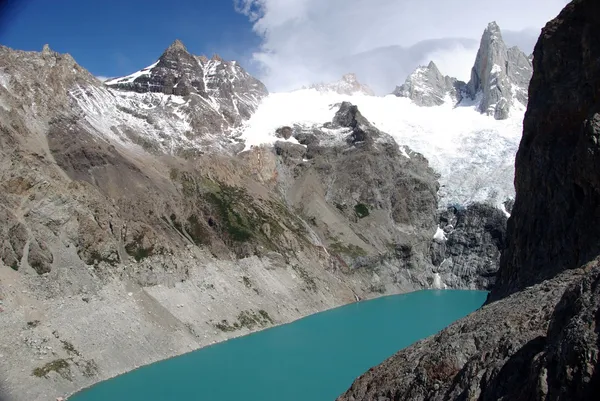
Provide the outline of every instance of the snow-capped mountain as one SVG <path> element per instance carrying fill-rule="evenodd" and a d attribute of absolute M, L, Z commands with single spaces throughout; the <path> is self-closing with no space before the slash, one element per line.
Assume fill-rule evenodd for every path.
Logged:
<path fill-rule="evenodd" d="M 507 119 L 512 109 L 524 109 L 527 104 L 527 93 L 533 70 L 531 62 L 525 54 L 516 47 L 507 48 L 503 40 L 499 26 L 495 22 L 491 22 L 484 32 L 474 66 L 471 73 L 471 78 L 467 86 L 467 91 L 472 100 L 481 96 L 479 107 L 480 111 L 497 119 Z"/>
<path fill-rule="evenodd" d="M 340 80 L 335 82 L 314 84 L 308 87 L 310 89 L 315 89 L 321 92 L 334 92 L 339 94 L 348 95 L 361 94 L 373 96 L 375 95 L 372 89 L 358 81 L 356 74 L 352 73 L 344 74 Z"/>
<path fill-rule="evenodd" d="M 474 101 L 480 112 L 500 120 L 508 118 L 512 110 L 521 113 L 527 103 L 527 89 L 533 70 L 531 60 L 520 50 L 516 47 L 507 48 L 503 40 L 500 29 L 496 23 L 492 21 L 483 33 L 474 66 L 471 72 L 471 80 L 467 83 L 442 74 L 433 62 L 426 66 L 420 66 L 408 77 L 405 83 L 394 90 L 393 95 L 409 98 L 419 105 L 424 106 L 440 105 L 449 100 L 458 105 L 464 98 L 470 107 Z"/>
<path fill-rule="evenodd" d="M 231 136 L 233 129 L 237 127 L 255 111 L 261 101 L 268 93 L 265 86 L 258 80 L 250 75 L 234 61 L 225 61 L 216 55 L 211 58 L 191 55 L 180 41 L 176 40 L 160 57 L 155 63 L 130 75 L 105 81 L 103 85 L 76 86 L 69 93 L 83 111 L 90 125 L 105 136 L 115 137 L 124 143 L 133 142 L 151 151 L 158 150 L 179 153 L 233 148 L 237 142 Z"/>
<path fill-rule="evenodd" d="M 465 84 L 455 78 L 443 75 L 432 60 L 427 66 L 420 66 L 408 77 L 403 85 L 397 86 L 393 93 L 395 96 L 410 98 L 416 104 L 420 106 L 438 106 L 447 102 L 449 97 L 453 103 L 458 103 L 462 100 Z"/>
<path fill-rule="evenodd" d="M 424 155 L 440 175 L 440 207 L 483 202 L 504 209 L 504 202 L 514 196 L 514 159 L 521 135 L 523 115 L 527 101 L 527 88 L 532 72 L 531 61 L 516 47 L 507 49 L 502 40 L 500 29 L 496 23 L 490 23 L 482 36 L 481 46 L 474 64 L 469 84 L 442 74 L 434 63 L 419 67 L 390 96 L 376 97 L 360 91 L 336 91 L 336 85 L 317 85 L 312 88 L 289 93 L 274 93 L 265 98 L 253 116 L 243 124 L 241 137 L 248 147 L 278 141 L 275 132 L 279 126 L 297 124 L 301 126 L 319 128 L 334 115 L 338 103 L 348 101 L 358 106 L 364 116 L 381 130 L 392 135 L 396 142 Z"/>

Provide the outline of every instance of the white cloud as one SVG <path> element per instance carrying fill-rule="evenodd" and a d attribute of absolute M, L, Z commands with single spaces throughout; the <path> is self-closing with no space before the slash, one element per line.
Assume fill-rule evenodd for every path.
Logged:
<path fill-rule="evenodd" d="M 437 49 L 423 57 L 419 63 L 421 65 L 427 65 L 429 61 L 434 61 L 441 72 L 445 75 L 451 76 L 463 81 L 468 82 L 470 78 L 471 69 L 474 63 L 478 48 L 477 46 L 467 47 L 461 45 L 457 45 L 450 48 L 443 48 Z"/>
<path fill-rule="evenodd" d="M 488 22 L 495 20 L 503 30 L 519 31 L 532 27 L 536 33 L 549 20 L 556 16 L 565 4 L 565 0 L 507 0 L 492 2 L 476 0 L 234 0 L 235 9 L 248 16 L 253 23 L 254 31 L 263 39 L 261 49 L 252 56 L 261 66 L 260 77 L 272 91 L 287 90 L 315 81 L 328 80 L 340 68 L 331 68 L 338 60 L 386 46 L 400 46 L 407 48 L 424 40 L 446 38 L 470 38 L 478 40 Z M 452 46 L 431 51 L 431 57 L 439 59 L 440 68 L 445 75 L 451 73 L 463 77 L 469 73 L 460 72 L 474 61 L 455 60 L 469 56 L 473 49 Z M 374 59 L 372 67 L 376 76 L 378 61 Z"/>

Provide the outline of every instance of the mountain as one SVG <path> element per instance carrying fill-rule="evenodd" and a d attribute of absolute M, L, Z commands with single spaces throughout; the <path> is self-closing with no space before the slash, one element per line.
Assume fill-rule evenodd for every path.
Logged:
<path fill-rule="evenodd" d="M 348 71 L 353 71 L 361 81 L 373 89 L 377 95 L 386 95 L 399 83 L 404 81 L 416 67 L 433 59 L 443 61 L 448 56 L 456 58 L 458 53 L 462 57 L 474 57 L 477 51 L 478 40 L 463 38 L 442 38 L 421 41 L 410 46 L 389 46 L 377 48 L 334 60 L 322 65 L 321 71 L 334 77 L 339 76 Z M 464 64 L 469 68 L 472 61 L 468 60 Z"/>
<path fill-rule="evenodd" d="M 71 95 L 84 111 L 87 119 L 94 129 L 106 136 L 116 136 L 121 142 L 137 144 L 152 152 L 168 152 L 177 154 L 218 149 L 234 151 L 240 146 L 235 140 L 233 133 L 256 109 L 261 101 L 268 93 L 266 87 L 259 81 L 250 75 L 234 61 L 228 62 L 217 56 L 210 58 L 191 55 L 180 41 L 176 40 L 165 51 L 155 63 L 130 75 L 105 81 L 103 85 L 88 85 L 85 89 L 80 86 L 71 89 Z"/>
<path fill-rule="evenodd" d="M 543 30 L 534 52 L 534 72 L 529 91 L 529 101 L 516 163 L 516 199 L 508 225 L 506 248 L 503 252 L 497 281 L 486 304 L 482 308 L 437 334 L 403 350 L 359 378 L 338 400 L 459 400 L 468 399 L 491 400 L 595 400 L 600 385 L 599 366 L 600 283 L 599 229 L 590 223 L 595 217 L 600 196 L 596 166 L 600 160 L 596 143 L 600 125 L 597 95 L 600 91 L 600 48 L 596 45 L 600 39 L 600 3 L 593 0 L 574 0 L 566 6 L 557 18 L 549 22 Z"/>
<path fill-rule="evenodd" d="M 397 87 L 392 93 L 397 96 L 409 98 L 421 106 L 439 106 L 448 100 L 458 106 L 463 100 L 469 105 L 474 102 L 481 113 L 492 116 L 498 120 L 507 119 L 512 110 L 522 110 L 527 104 L 527 92 L 532 73 L 532 67 L 531 60 L 520 50 L 516 47 L 507 48 L 503 40 L 500 29 L 496 23 L 492 21 L 483 33 L 469 82 L 465 83 L 454 78 L 442 75 L 435 63 L 430 62 L 428 66 L 420 66 L 410 75 L 402 86 Z"/>
<path fill-rule="evenodd" d="M 444 104 L 448 97 L 453 104 L 459 103 L 462 99 L 465 84 L 454 78 L 442 75 L 435 63 L 432 60 L 428 65 L 419 67 L 407 78 L 405 83 L 401 86 L 397 86 L 393 92 L 394 96 L 410 98 L 419 106 L 438 106 Z"/>
<path fill-rule="evenodd" d="M 466 88 L 472 99 L 482 96 L 479 107 L 481 112 L 493 116 L 497 119 L 504 119 L 508 117 L 510 111 L 514 108 L 527 105 L 527 91 L 532 72 L 532 64 L 526 55 L 516 47 L 507 48 L 503 41 L 500 29 L 496 23 L 492 21 L 484 31 L 475 63 L 471 73 L 471 79 Z"/>
<path fill-rule="evenodd" d="M 310 89 L 315 89 L 322 92 L 330 91 L 345 95 L 364 94 L 362 95 L 375 96 L 374 92 L 367 86 L 360 83 L 355 74 L 351 73 L 343 75 L 341 80 L 331 83 L 327 83 L 314 84 L 308 87 Z"/>

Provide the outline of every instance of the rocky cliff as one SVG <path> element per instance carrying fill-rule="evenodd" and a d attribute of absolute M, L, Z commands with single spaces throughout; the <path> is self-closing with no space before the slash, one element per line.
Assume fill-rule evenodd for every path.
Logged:
<path fill-rule="evenodd" d="M 438 231 L 431 249 L 431 259 L 435 267 L 434 272 L 439 275 L 443 284 L 454 288 L 491 289 L 495 283 L 501 252 L 506 247 L 506 230 L 507 218 L 505 214 L 494 206 L 480 203 L 475 203 L 465 206 L 456 206 L 450 207 L 440 213 Z"/>
<path fill-rule="evenodd" d="M 600 254 L 600 228 L 594 224 L 600 202 L 600 179 L 597 173 L 600 160 L 598 138 L 600 131 L 600 72 L 598 34 L 596 30 L 600 21 L 599 6 L 589 2 L 574 2 L 556 19 L 546 26 L 534 53 L 535 73 L 530 85 L 530 100 L 524 123 L 522 140 L 517 155 L 515 184 L 517 195 L 508 229 L 508 248 L 502 258 L 502 271 L 491 299 L 497 299 L 554 275 L 565 268 L 577 268 Z"/>
<path fill-rule="evenodd" d="M 481 112 L 493 116 L 497 119 L 504 119 L 508 117 L 510 110 L 520 104 L 525 105 L 527 101 L 527 87 L 531 78 L 531 62 L 523 52 L 514 46 L 508 50 L 502 38 L 500 29 L 496 22 L 491 22 L 483 33 L 479 50 L 471 74 L 471 78 L 467 86 L 467 91 L 473 100 L 481 96 L 479 107 Z"/>
<path fill-rule="evenodd" d="M 466 399 L 559 400 L 594 400 L 600 387 L 598 371 L 599 273 L 597 227 L 591 223 L 596 212 L 598 196 L 596 178 L 596 135 L 600 127 L 598 102 L 600 57 L 600 3 L 590 0 L 574 0 L 544 28 L 534 52 L 534 75 L 530 86 L 529 101 L 516 167 L 516 200 L 508 223 L 507 248 L 503 251 L 498 279 L 487 305 L 441 332 L 402 351 L 360 377 L 339 400 L 451 400 Z"/>

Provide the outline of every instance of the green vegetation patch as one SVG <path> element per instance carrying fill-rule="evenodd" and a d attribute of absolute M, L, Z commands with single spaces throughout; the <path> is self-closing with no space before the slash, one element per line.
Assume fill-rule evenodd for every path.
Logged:
<path fill-rule="evenodd" d="M 35 368 L 32 373 L 34 377 L 35 376 L 41 378 L 48 378 L 48 374 L 51 372 L 55 372 L 61 375 L 65 379 L 71 381 L 71 372 L 69 363 L 63 359 L 57 359 L 46 364 L 40 367 Z"/>
<path fill-rule="evenodd" d="M 263 310 L 256 311 L 248 310 L 240 312 L 237 318 L 237 321 L 230 323 L 225 319 L 218 323 L 214 324 L 216 328 L 224 332 L 231 332 L 239 330 L 245 327 L 250 330 L 256 327 L 265 327 L 270 324 L 273 324 L 274 322 L 267 312 Z"/>
<path fill-rule="evenodd" d="M 311 277 L 307 271 L 305 269 L 298 265 L 292 265 L 292 269 L 297 273 L 304 282 L 309 290 L 313 291 L 313 292 L 317 290 L 317 286 L 315 281 L 313 277 Z"/>
<path fill-rule="evenodd" d="M 347 245 L 340 242 L 335 242 L 329 245 L 330 250 L 338 254 L 343 254 L 355 258 L 360 257 L 367 256 L 367 252 L 362 248 L 356 245 L 350 244 Z"/>
<path fill-rule="evenodd" d="M 154 245 L 147 248 L 143 248 L 143 235 L 139 235 L 134 238 L 133 242 L 129 243 L 125 245 L 125 250 L 129 256 L 131 256 L 138 262 L 150 256 L 154 253 Z"/>
<path fill-rule="evenodd" d="M 72 343 L 69 342 L 65 340 L 60 340 L 62 344 L 64 350 L 67 351 L 68 354 L 77 356 L 81 356 L 80 354 L 75 348 Z"/>
<path fill-rule="evenodd" d="M 362 218 L 369 216 L 370 212 L 368 207 L 367 205 L 362 203 L 359 203 L 355 205 L 354 209 L 357 216 L 357 217 Z"/>
<path fill-rule="evenodd" d="M 172 169 L 170 173 L 170 178 L 180 184 L 183 195 L 203 212 L 196 215 L 191 215 L 184 224 L 185 230 L 196 244 L 209 244 L 210 235 L 212 230 L 216 230 L 221 238 L 235 247 L 235 243 L 258 243 L 270 250 L 279 251 L 282 243 L 276 239 L 284 233 L 286 229 L 297 235 L 299 240 L 306 242 L 307 230 L 303 221 L 292 213 L 286 205 L 272 199 L 264 200 L 253 197 L 243 188 L 232 186 L 216 180 L 190 172 Z M 208 215 L 215 222 L 210 224 L 205 223 L 204 219 L 209 220 Z M 177 229 L 181 231 L 181 221 Z"/>
<path fill-rule="evenodd" d="M 231 239 L 238 242 L 245 242 L 250 240 L 254 235 L 253 231 L 257 230 L 261 225 L 254 219 L 253 219 L 248 210 L 244 208 L 244 205 L 248 206 L 246 192 L 238 188 L 223 185 L 220 191 L 216 192 L 209 192 L 206 197 L 213 205 L 216 209 L 225 230 Z"/>

